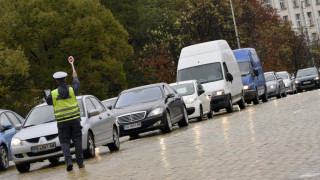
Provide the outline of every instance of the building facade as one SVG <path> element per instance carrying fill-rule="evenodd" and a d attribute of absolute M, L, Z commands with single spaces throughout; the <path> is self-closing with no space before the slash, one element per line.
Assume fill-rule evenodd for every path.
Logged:
<path fill-rule="evenodd" d="M 292 29 L 299 33 L 303 32 L 304 33 L 308 32 L 307 35 L 308 33 L 307 39 L 308 37 L 310 41 L 318 40 L 319 39 L 320 29 L 320 0 L 267 0 L 268 5 L 272 7 L 277 9 L 281 18 L 285 20 L 291 21 L 292 25 Z"/>

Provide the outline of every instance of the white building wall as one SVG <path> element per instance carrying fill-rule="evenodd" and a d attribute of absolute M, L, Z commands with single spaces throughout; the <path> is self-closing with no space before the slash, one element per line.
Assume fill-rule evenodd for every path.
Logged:
<path fill-rule="evenodd" d="M 301 32 L 301 28 L 304 28 L 305 26 L 302 13 L 301 5 L 303 2 L 303 8 L 306 25 L 308 30 L 309 38 L 311 41 L 315 39 L 319 38 L 320 26 L 320 0 L 268 0 L 271 6 L 277 9 L 281 18 L 285 19 L 287 18 L 292 24 L 292 29 L 299 33 Z M 300 16 L 300 26 L 297 17 L 297 16 Z M 311 12 L 311 18 L 307 17 L 309 16 Z"/>

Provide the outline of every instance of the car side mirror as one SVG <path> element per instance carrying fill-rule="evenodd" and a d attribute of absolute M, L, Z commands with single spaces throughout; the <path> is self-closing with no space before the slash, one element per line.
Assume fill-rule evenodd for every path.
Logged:
<path fill-rule="evenodd" d="M 200 95 L 204 93 L 206 91 L 202 89 L 200 90 L 198 90 L 198 94 Z"/>
<path fill-rule="evenodd" d="M 110 105 L 111 106 L 107 106 L 107 109 L 112 110 L 112 106 Z"/>
<path fill-rule="evenodd" d="M 226 80 L 232 83 L 233 79 L 233 77 L 231 73 L 227 72 L 226 75 Z"/>
<path fill-rule="evenodd" d="M 2 131 L 5 131 L 11 129 L 13 126 L 11 124 L 7 124 L 2 126 Z"/>
<path fill-rule="evenodd" d="M 171 93 L 167 95 L 167 98 L 173 98 L 175 95 L 172 93 Z"/>
<path fill-rule="evenodd" d="M 291 80 L 294 80 L 296 78 L 293 76 L 292 75 Z"/>
<path fill-rule="evenodd" d="M 254 69 L 254 74 L 255 76 L 259 76 L 259 72 L 258 69 Z"/>
<path fill-rule="evenodd" d="M 19 124 L 15 125 L 15 130 L 17 130 L 17 131 L 21 130 L 22 126 L 22 124 Z"/>
<path fill-rule="evenodd" d="M 100 114 L 100 111 L 95 109 L 90 111 L 89 112 L 88 114 L 89 118 Z"/>

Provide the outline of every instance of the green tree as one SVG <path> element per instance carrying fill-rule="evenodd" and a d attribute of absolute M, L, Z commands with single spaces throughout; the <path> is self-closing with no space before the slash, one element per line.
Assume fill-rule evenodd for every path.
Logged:
<path fill-rule="evenodd" d="M 3 0 L 0 6 L 0 12 L 2 15 L 0 18 L 0 40 L 4 42 L 8 47 L 13 48 L 20 46 L 29 61 L 30 67 L 29 73 L 32 77 L 27 80 L 35 89 L 40 90 L 55 87 L 52 75 L 55 71 L 62 70 L 71 74 L 71 68 L 67 61 L 68 56 L 72 55 L 75 59 L 75 66 L 79 76 L 81 85 L 80 94 L 92 94 L 101 99 L 103 99 L 115 96 L 123 89 L 127 88 L 125 72 L 123 70 L 123 63 L 133 55 L 133 50 L 132 46 L 128 44 L 129 36 L 127 32 L 124 28 L 113 16 L 111 12 L 101 5 L 98 0 L 59 0 L 55 1 L 47 0 L 21 0 L 17 1 Z M 29 93 L 30 96 L 41 98 L 41 94 Z M 70 80 L 72 76 L 67 76 Z"/>

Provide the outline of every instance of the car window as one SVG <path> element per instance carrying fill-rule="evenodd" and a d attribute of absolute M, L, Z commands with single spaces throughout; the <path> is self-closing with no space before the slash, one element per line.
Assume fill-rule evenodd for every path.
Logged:
<path fill-rule="evenodd" d="M 174 89 L 167 85 L 163 86 L 166 88 L 167 88 L 170 93 L 175 94 L 176 94 L 176 91 Z"/>
<path fill-rule="evenodd" d="M 52 122 L 56 121 L 55 118 L 54 114 L 54 110 L 53 106 L 49 105 L 47 105 L 45 106 L 35 107 L 35 108 L 31 110 L 31 111 L 28 115 L 23 126 L 26 127 L 34 126 L 37 125 Z"/>
<path fill-rule="evenodd" d="M 267 73 L 266 75 L 265 73 L 265 78 L 267 82 L 270 81 L 271 81 L 275 80 L 275 76 L 271 73 Z"/>
<path fill-rule="evenodd" d="M 104 108 L 97 99 L 92 97 L 91 99 L 90 97 L 90 99 L 94 105 L 95 107 L 95 109 L 100 110 L 98 111 L 103 112 L 105 109 Z"/>
<path fill-rule="evenodd" d="M 86 101 L 86 107 L 88 112 L 89 112 L 95 109 L 94 105 L 93 104 L 89 98 L 87 98 Z"/>
<path fill-rule="evenodd" d="M 8 118 L 5 114 L 6 113 L 2 113 L 0 117 L 0 122 L 1 128 L 2 130 L 4 126 L 7 125 L 12 125 L 12 124 Z"/>
<path fill-rule="evenodd" d="M 6 114 L 14 125 L 16 125 L 21 124 L 21 123 L 17 117 L 12 113 L 11 112 L 7 112 Z"/>
<path fill-rule="evenodd" d="M 195 92 L 194 84 L 192 83 L 186 83 L 182 84 L 172 85 L 172 88 L 176 90 L 177 93 L 183 96 L 194 94 Z"/>

